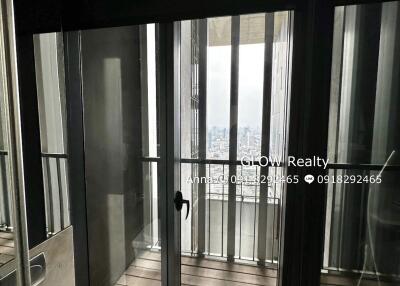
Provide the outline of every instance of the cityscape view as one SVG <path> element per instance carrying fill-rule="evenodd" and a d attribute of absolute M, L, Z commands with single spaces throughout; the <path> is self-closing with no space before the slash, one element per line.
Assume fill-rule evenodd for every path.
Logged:
<path fill-rule="evenodd" d="M 238 200 L 249 201 L 254 201 L 259 195 L 259 180 L 255 180 L 260 176 L 260 166 L 246 166 L 238 165 L 236 172 L 236 179 L 237 188 L 236 192 Z M 207 159 L 225 160 L 229 158 L 229 128 L 213 126 L 208 128 L 207 139 Z M 261 127 L 238 127 L 237 146 L 237 159 L 240 160 L 244 156 L 261 156 Z M 216 178 L 224 177 L 224 183 L 212 183 L 209 187 L 209 196 L 213 199 L 227 199 L 227 184 L 229 176 L 229 167 L 226 165 L 212 164 L 207 167 L 207 177 Z M 268 197 L 275 198 L 280 196 L 279 187 L 270 185 L 268 189 Z M 269 169 L 271 175 L 278 175 L 280 168 L 274 167 Z M 252 178 L 256 179 L 245 182 L 241 180 L 245 178 Z"/>

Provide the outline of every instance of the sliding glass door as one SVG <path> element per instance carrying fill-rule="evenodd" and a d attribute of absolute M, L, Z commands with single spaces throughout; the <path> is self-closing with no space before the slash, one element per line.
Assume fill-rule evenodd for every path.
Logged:
<path fill-rule="evenodd" d="M 181 70 L 180 88 L 181 148 L 181 191 L 192 207 L 187 216 L 185 211 L 181 218 L 181 284 L 222 285 L 226 283 L 273 285 L 277 284 L 277 268 L 279 258 L 281 198 L 285 182 L 278 180 L 285 175 L 285 156 L 290 55 L 290 30 L 291 12 L 262 13 L 184 21 L 180 22 Z M 267 157 L 269 162 L 262 162 L 261 156 Z"/>
<path fill-rule="evenodd" d="M 399 176 L 399 143 L 398 130 L 400 122 L 399 115 L 400 2 L 394 2 L 341 6 L 335 7 L 335 25 L 333 47 L 332 70 L 328 150 L 328 158 L 332 163 L 328 172 L 330 180 L 326 181 L 327 195 L 327 204 L 325 230 L 324 262 L 321 277 L 321 284 L 342 283 L 346 285 L 399 285 L 400 198 L 398 190 Z M 332 181 L 339 178 L 343 181 Z"/>
<path fill-rule="evenodd" d="M 154 9 L 144 4 L 93 5 L 91 0 L 77 8 L 64 3 L 52 21 L 41 23 L 40 10 L 33 9 L 39 26 L 27 27 L 33 20 L 20 21 L 15 32 L 11 1 L 1 1 L 0 46 L 1 81 L 0 128 L 0 284 L 20 278 L 20 284 L 61 285 L 238 285 L 393 285 L 399 283 L 399 251 L 398 139 L 400 6 L 398 2 L 390 2 L 343 6 L 344 1 L 263 1 L 240 1 L 231 5 L 189 5 L 179 0 L 167 9 L 156 0 Z M 318 159 L 318 163 L 304 165 L 309 158 Z M 70 20 L 71 11 L 82 17 Z"/>
<path fill-rule="evenodd" d="M 224 283 L 276 285 L 279 257 L 282 196 L 286 144 L 290 55 L 290 12 L 276 12 L 183 21 L 179 22 L 105 28 L 68 32 L 59 38 L 64 49 L 67 106 L 77 102 L 82 105 L 83 121 L 85 194 L 83 203 L 86 220 L 89 280 L 92 285 L 174 285 L 180 284 L 217 285 Z M 79 86 L 72 94 L 71 84 Z"/>
<path fill-rule="evenodd" d="M 36 268 L 24 267 L 35 282 L 45 285 L 160 285 L 277 285 L 280 259 L 282 197 L 286 184 L 286 159 L 290 89 L 292 11 L 281 11 L 158 23 L 35 34 L 31 37 L 20 36 L 19 52 L 21 65 L 21 91 L 25 113 L 24 150 L 30 153 L 26 156 L 28 206 L 28 247 Z"/>

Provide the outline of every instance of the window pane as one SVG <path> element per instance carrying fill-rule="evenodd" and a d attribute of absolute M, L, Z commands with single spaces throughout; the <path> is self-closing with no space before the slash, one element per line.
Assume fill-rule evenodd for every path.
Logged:
<path fill-rule="evenodd" d="M 70 225 L 69 208 L 69 202 L 67 168 L 67 145 L 66 122 L 65 97 L 64 57 L 63 42 L 63 38 L 61 33 L 50 33 L 46 34 L 34 35 L 33 39 L 34 43 L 36 78 L 39 112 L 39 117 L 41 144 L 43 171 L 44 178 L 47 230 L 48 236 L 51 236 Z"/>
<path fill-rule="evenodd" d="M 159 76 L 157 25 L 153 24 L 148 25 L 117 27 L 82 31 L 82 75 L 85 139 L 86 209 L 87 216 L 90 281 L 92 285 L 141 285 L 147 281 L 155 285 L 161 285 L 161 244 L 160 205 L 161 195 L 165 190 L 165 184 L 161 184 L 165 170 L 161 170 L 158 157 L 160 140 L 159 131 L 159 91 L 156 82 Z M 154 265 L 151 270 L 139 268 L 151 259 Z M 150 275 L 151 280 L 144 277 L 137 277 L 139 271 L 143 275 Z"/>
<path fill-rule="evenodd" d="M 231 56 L 231 17 L 222 17 L 220 18 L 212 18 L 208 20 L 208 27 L 209 39 L 207 53 L 207 158 L 220 159 L 229 159 L 229 130 L 230 126 L 229 119 L 230 94 Z"/>
<path fill-rule="evenodd" d="M 2 72 L 0 75 L 0 149 L 0 274 L 2 267 L 8 274 L 7 263 L 13 260 L 15 256 L 14 233 L 14 227 L 13 218 L 14 212 L 12 201 L 13 196 L 11 172 L 11 165 L 9 139 L 9 120 L 7 93 L 6 87 L 2 85 L 6 81 L 7 74 Z M 4 62 L 0 62 L 3 69 Z M 4 59 L 3 54 L 0 58 Z"/>
<path fill-rule="evenodd" d="M 264 66 L 264 45 L 265 23 L 265 14 L 255 14 L 253 15 L 246 15 L 240 16 L 240 35 L 239 58 L 239 76 L 238 119 L 237 155 L 238 161 L 244 156 L 254 155 L 255 156 L 261 156 L 261 135 L 263 92 Z"/>
<path fill-rule="evenodd" d="M 333 166 L 328 172 L 329 176 L 338 181 L 327 184 L 327 211 L 326 216 L 324 265 L 321 284 L 331 284 L 342 277 L 346 277 L 349 285 L 378 285 L 398 285 L 400 276 L 400 238 L 399 234 L 400 206 L 400 198 L 398 190 L 400 170 L 398 166 L 400 161 L 399 151 L 400 143 L 398 133 L 400 125 L 399 107 L 400 99 L 399 87 L 400 69 L 400 2 L 386 2 L 388 3 L 337 7 L 335 13 L 335 23 L 333 49 L 328 154 L 330 162 L 344 163 L 347 168 Z M 348 183 L 342 183 L 339 178 L 349 178 Z"/>
<path fill-rule="evenodd" d="M 181 166 L 181 186 L 185 198 L 190 200 L 192 209 L 187 220 L 183 216 L 181 221 L 182 233 L 182 250 L 184 254 L 219 257 L 229 260 L 243 260 L 249 263 L 264 265 L 277 263 L 279 242 L 279 219 L 281 190 L 284 184 L 267 184 L 264 180 L 264 186 L 261 190 L 257 177 L 267 170 L 274 176 L 282 175 L 282 168 L 278 167 L 240 166 L 239 160 L 244 156 L 253 156 L 257 162 L 261 154 L 261 147 L 263 136 L 269 153 L 264 155 L 276 156 L 278 162 L 283 153 L 285 144 L 286 108 L 288 93 L 289 37 L 289 12 L 266 13 L 187 21 L 181 23 L 181 155 L 185 161 Z M 197 181 L 188 182 L 187 178 L 211 179 L 201 183 Z M 268 34 L 268 59 L 264 60 L 267 32 Z M 269 72 L 266 76 L 269 83 L 264 92 L 265 68 Z M 207 38 L 202 34 L 203 23 L 207 24 Z M 204 116 L 207 122 L 206 133 L 202 131 Z M 207 83 L 206 88 L 202 84 L 205 68 Z M 206 144 L 206 156 L 201 154 L 202 144 Z M 204 133 L 207 137 L 207 141 L 202 143 Z M 249 178 L 250 182 L 244 182 L 241 178 Z M 266 118 L 263 124 L 263 111 Z M 236 182 L 229 183 L 229 178 Z"/>

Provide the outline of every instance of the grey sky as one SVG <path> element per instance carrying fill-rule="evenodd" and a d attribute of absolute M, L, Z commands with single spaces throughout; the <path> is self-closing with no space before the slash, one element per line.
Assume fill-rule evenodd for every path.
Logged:
<path fill-rule="evenodd" d="M 257 127 L 261 127 L 262 99 L 263 73 L 264 57 L 264 48 L 263 44 L 253 44 L 249 45 L 241 45 L 239 52 L 239 119 L 239 127 L 247 127 L 245 126 Z M 207 90 L 208 94 L 207 103 L 207 124 L 209 128 L 213 126 L 224 127 L 229 127 L 229 114 L 230 74 L 230 63 L 231 57 L 230 46 L 208 47 L 208 59 Z"/>

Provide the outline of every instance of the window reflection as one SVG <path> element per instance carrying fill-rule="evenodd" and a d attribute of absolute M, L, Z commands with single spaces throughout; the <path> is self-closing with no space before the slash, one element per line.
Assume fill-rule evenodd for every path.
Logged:
<path fill-rule="evenodd" d="M 400 124 L 399 110 L 400 40 L 400 9 L 399 2 L 387 2 L 389 3 L 336 7 L 333 50 L 328 155 L 331 162 L 345 163 L 346 168 L 330 168 L 329 174 L 337 176 L 354 175 L 369 176 L 380 175 L 383 183 L 375 184 L 364 182 L 360 184 L 328 184 L 324 269 L 330 274 L 356 273 L 350 281 L 351 285 L 364 285 L 365 281 L 371 280 L 370 285 L 380 285 L 381 281 L 398 284 L 400 276 L 400 198 L 398 190 L 399 181 L 400 143 L 397 130 Z M 331 276 L 323 274 L 322 282 L 327 284 Z"/>

